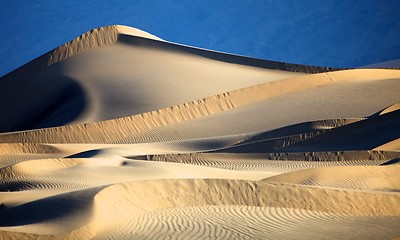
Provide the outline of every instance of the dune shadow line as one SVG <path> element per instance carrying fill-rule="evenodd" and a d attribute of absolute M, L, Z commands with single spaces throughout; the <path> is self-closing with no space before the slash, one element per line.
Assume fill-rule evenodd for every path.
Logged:
<path fill-rule="evenodd" d="M 0 82 L 0 109 L 8 114 L 0 115 L 0 132 L 7 132 L 29 130 L 40 128 L 45 128 L 59 126 L 67 124 L 77 118 L 84 110 L 87 104 L 86 94 L 82 86 L 75 80 L 66 76 L 57 75 L 58 69 L 53 67 L 46 76 L 34 76 L 30 79 L 5 79 Z"/>

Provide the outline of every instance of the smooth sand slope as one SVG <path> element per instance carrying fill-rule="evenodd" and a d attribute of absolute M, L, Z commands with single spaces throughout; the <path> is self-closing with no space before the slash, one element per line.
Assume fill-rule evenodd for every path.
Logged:
<path fill-rule="evenodd" d="M 400 69 L 336 69 L 298 65 L 256 59 L 199 49 L 168 42 L 140 30 L 124 26 L 110 26 L 93 30 L 47 53 L 0 79 L 0 233 L 0 239 L 394 239 L 400 237 L 400 109 Z"/>

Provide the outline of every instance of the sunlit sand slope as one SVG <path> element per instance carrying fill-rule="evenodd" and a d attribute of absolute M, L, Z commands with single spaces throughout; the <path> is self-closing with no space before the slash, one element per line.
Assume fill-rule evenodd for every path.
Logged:
<path fill-rule="evenodd" d="M 30 62 L 0 79 L 0 235 L 0 239 L 392 239 L 400 237 L 400 109 L 400 69 L 337 69 L 307 66 L 263 60 L 194 48 L 169 42 L 137 29 L 124 26 L 110 26 L 92 30 Z"/>

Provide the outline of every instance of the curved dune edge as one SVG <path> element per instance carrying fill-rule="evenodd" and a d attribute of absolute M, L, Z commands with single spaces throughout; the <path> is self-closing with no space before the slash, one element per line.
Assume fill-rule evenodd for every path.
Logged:
<path fill-rule="evenodd" d="M 198 206 L 227 206 L 231 205 L 252 207 L 267 207 L 297 209 L 334 214 L 336 216 L 346 215 L 344 216 L 400 217 L 400 209 L 396 208 L 400 202 L 400 195 L 381 192 L 353 191 L 311 187 L 280 183 L 269 182 L 268 179 L 256 182 L 240 180 L 212 179 L 187 179 L 183 180 L 156 180 L 115 184 L 100 190 L 90 189 L 58 195 L 9 209 L 1 215 L 23 212 L 19 214 L 27 215 L 31 212 L 46 206 L 56 206 L 59 201 L 68 201 L 69 205 L 59 209 L 61 216 L 56 219 L 61 222 L 73 216 L 84 224 L 74 230 L 78 230 L 82 227 L 88 227 L 87 234 L 100 232 L 125 219 L 134 219 L 143 214 L 163 209 L 169 209 Z M 53 216 L 48 216 L 49 218 L 46 222 L 36 225 L 16 226 L 12 228 L 1 226 L 1 231 L 12 231 L 16 229 L 24 231 L 36 232 L 47 225 Z M 66 234 L 65 232 L 74 231 L 68 226 L 64 226 L 51 234 Z M 82 205 L 91 207 L 86 210 L 82 210 Z M 73 214 L 76 210 L 79 214 Z M 87 214 L 89 219 L 85 221 Z"/>
<path fill-rule="evenodd" d="M 242 88 L 265 82 L 292 77 L 305 74 L 278 70 L 273 70 L 247 65 L 247 59 L 243 59 L 236 64 L 229 63 L 223 60 L 229 55 L 216 53 L 221 59 L 209 59 L 210 52 L 203 50 L 204 56 L 177 45 L 162 42 L 134 36 L 122 34 L 125 42 L 119 39 L 116 43 L 108 46 L 100 47 L 82 53 L 60 62 L 40 71 L 37 75 L 27 74 L 22 78 L 1 78 L 0 83 L 0 88 L 9 90 L 0 96 L 0 108 L 9 113 L 0 117 L 0 132 L 20 131 L 59 126 L 69 124 L 86 123 L 107 120 L 124 117 L 151 111 L 217 94 Z M 25 98 L 16 98 L 17 93 Z M 24 99 L 30 99 L 29 104 Z M 15 103 L 12 107 L 9 102 Z"/>
<path fill-rule="evenodd" d="M 48 52 L 26 64 L 14 71 L 2 77 L 5 78 L 22 78 L 26 74 L 33 74 L 56 63 L 75 55 L 89 50 L 95 48 L 115 43 L 118 39 L 118 34 L 124 34 L 152 39 L 155 40 L 163 40 L 155 36 L 135 28 L 119 25 L 112 25 L 110 26 L 100 27 L 87 32 L 57 48 Z"/>
<path fill-rule="evenodd" d="M 314 129 L 307 129 L 303 127 L 303 123 L 297 125 L 302 126 L 303 132 L 297 134 L 289 131 L 293 128 L 295 130 L 296 125 L 282 128 L 288 130 L 285 134 L 277 135 L 279 136 L 269 137 L 269 132 L 263 133 L 247 139 L 231 146 L 214 150 L 211 152 L 222 153 L 260 153 L 283 152 L 290 146 L 313 138 L 337 128 L 348 125 L 350 125 L 364 119 L 334 119 L 328 120 L 310 122 L 316 125 Z M 314 152 L 318 151 L 310 147 L 307 151 Z M 278 129 L 270 132 L 278 131 Z M 318 126 L 319 122 L 322 125 Z M 315 158 L 321 157 L 321 155 Z"/>
<path fill-rule="evenodd" d="M 393 151 L 400 151 L 400 138 L 399 138 L 384 144 L 374 149 L 375 150 Z"/>
<path fill-rule="evenodd" d="M 4 195 L 3 204 L 10 205 L 16 205 L 15 200 L 4 200 L 12 196 L 6 192 L 17 192 L 31 190 L 52 190 L 43 194 L 65 192 L 121 182 L 138 181 L 157 179 L 215 178 L 224 179 L 258 180 L 284 173 L 309 168 L 333 166 L 357 166 L 379 165 L 399 155 L 393 155 L 377 152 L 365 153 L 355 152 L 339 157 L 340 153 L 326 154 L 334 158 L 324 161 L 305 161 L 301 158 L 286 161 L 266 160 L 266 155 L 252 154 L 192 154 L 158 155 L 146 156 L 153 161 L 131 160 L 120 157 L 107 156 L 90 158 L 64 158 L 25 160 L 0 169 L 0 174 L 2 181 L 0 185 L 0 193 Z M 356 189 L 358 185 L 348 187 Z M 350 170 L 357 167 L 349 167 Z M 31 199 L 25 197 L 22 199 Z M 131 157 L 134 159 L 139 157 Z M 378 169 L 386 169 L 382 167 Z"/>
<path fill-rule="evenodd" d="M 51 65 L 66 59 L 79 53 L 95 48 L 115 43 L 117 42 L 120 35 L 126 35 L 139 37 L 157 41 L 165 42 L 163 39 L 136 28 L 122 25 L 111 25 L 109 26 L 105 26 L 93 29 L 66 43 L 48 52 L 2 77 L 7 78 L 18 78 L 22 77 L 26 74 L 33 74 Z M 314 73 L 339 70 L 339 68 L 322 67 L 314 66 L 310 66 L 280 62 L 271 61 L 258 59 L 254 59 L 247 57 L 215 52 L 215 53 L 220 54 L 230 55 L 234 57 L 251 59 L 256 62 L 259 61 L 269 63 L 278 69 L 290 71 L 298 71 L 308 73 Z M 196 49 L 202 51 L 204 50 L 179 44 L 171 43 L 172 44 L 182 46 L 182 47 Z"/>
<path fill-rule="evenodd" d="M 139 29 L 123 25 L 114 25 L 112 26 L 108 26 L 111 27 L 116 28 L 119 34 L 123 34 L 132 36 L 136 36 L 146 38 L 160 41 L 164 41 L 164 40 L 154 35 Z"/>
<path fill-rule="evenodd" d="M 203 117 L 260 102 L 279 96 L 281 96 L 295 92 L 305 90 L 326 86 L 339 81 L 369 81 L 376 81 L 388 79 L 400 78 L 400 71 L 392 70 L 366 70 L 351 70 L 327 73 L 316 74 L 309 76 L 304 76 L 267 83 L 221 94 L 150 112 L 123 118 L 86 124 L 70 125 L 45 129 L 3 134 L 0 135 L 0 142 L 20 142 L 61 143 L 104 143 L 115 142 L 121 139 L 159 127 L 191 120 Z M 85 135 L 80 134 L 85 131 Z"/>
<path fill-rule="evenodd" d="M 338 128 L 333 129 L 317 136 L 293 144 L 285 148 L 284 151 L 294 152 L 299 151 L 303 151 L 309 149 L 318 149 L 319 151 L 360 150 L 365 150 L 374 149 L 398 138 L 400 118 L 400 111 L 396 110 L 385 114 L 373 117 Z"/>
<path fill-rule="evenodd" d="M 392 194 L 379 194 L 364 192 L 356 192 L 340 190 L 323 189 L 292 185 L 269 183 L 265 181 L 254 182 L 229 180 L 216 180 L 212 179 L 200 180 L 165 180 L 114 185 L 102 190 L 95 198 L 95 218 L 91 225 L 96 229 L 103 230 L 105 225 L 100 219 L 107 219 L 110 212 L 119 212 L 125 216 L 118 219 L 130 219 L 131 224 L 135 226 L 135 219 L 139 218 L 139 222 L 148 221 L 148 215 L 164 209 L 171 212 L 170 218 L 176 215 L 178 210 L 185 206 L 189 207 L 202 206 L 219 206 L 217 211 L 222 211 L 225 207 L 233 205 L 251 207 L 278 207 L 296 209 L 301 209 L 334 214 L 337 217 L 342 215 L 361 216 L 398 216 L 398 210 L 391 211 L 395 205 L 400 199 L 398 195 Z M 132 212 L 124 211 L 124 208 L 116 209 L 112 206 L 127 206 Z M 226 218 L 224 225 L 228 225 L 232 218 Z M 114 198 L 118 194 L 124 194 L 122 198 Z M 272 222 L 273 227 L 281 228 L 282 227 Z M 119 223 L 117 222 L 106 224 L 112 226 Z M 183 221 L 191 216 L 184 215 Z M 135 234 L 135 230 L 125 229 Z M 206 232 L 207 226 L 200 229 Z M 277 219 L 284 216 L 278 214 Z M 252 227 L 257 229 L 258 224 Z M 261 225 L 265 219 L 260 220 Z M 214 215 L 210 211 L 209 216 Z M 246 222 L 247 217 L 242 220 Z M 324 226 L 320 223 L 319 227 Z"/>
<path fill-rule="evenodd" d="M 28 202 L 22 204 L 14 207 L 3 209 L 0 212 L 1 217 L 0 222 L 0 232 L 6 231 L 28 233 L 38 235 L 60 235 L 78 230 L 86 226 L 90 220 L 92 215 L 93 203 L 92 198 L 102 189 L 97 187 L 88 189 L 68 192 L 46 197 Z"/>
<path fill-rule="evenodd" d="M 351 124 L 358 121 L 364 120 L 364 118 L 354 118 L 350 119 L 329 119 L 306 122 L 296 124 L 284 127 L 270 131 L 256 134 L 230 147 L 234 147 L 242 145 L 255 143 L 269 140 L 273 140 L 275 141 L 280 138 L 296 138 L 304 139 L 315 136 L 315 135 L 323 132 L 329 130 L 346 125 Z"/>
<path fill-rule="evenodd" d="M 188 179 L 197 178 L 201 179 L 206 178 L 231 179 L 258 180 L 275 175 L 277 173 L 266 171 L 248 171 L 244 170 L 234 171 L 227 169 L 208 168 L 207 166 L 196 166 L 184 164 L 147 161 L 129 160 L 121 157 L 117 158 L 109 157 L 99 158 L 63 158 L 28 160 L 22 161 L 0 169 L 0 176 L 2 180 L 0 183 L 0 203 L 7 208 L 17 206 L 29 202 L 58 194 L 112 184 L 125 182 L 151 180 L 156 179 Z"/>
<path fill-rule="evenodd" d="M 43 143 L 66 143 L 70 142 L 79 143 L 99 143 L 112 142 L 125 137 L 136 134 L 158 127 L 190 120 L 229 110 L 246 104 L 262 101 L 263 97 L 273 97 L 285 93 L 277 91 L 281 86 L 280 82 L 270 83 L 235 91 L 228 93 L 219 94 L 214 96 L 151 112 L 118 119 L 91 123 L 86 124 L 70 125 L 52 128 L 13 133 L 5 133 L 0 135 L 0 142 L 28 142 L 35 141 Z M 288 93 L 297 89 L 302 89 L 310 87 L 309 78 L 301 78 L 301 81 L 296 78 L 289 81 L 295 85 L 283 90 Z M 332 81 L 323 74 L 321 78 L 313 81 L 317 86 L 326 84 Z M 100 128 L 102 132 L 100 141 L 96 139 Z M 87 133 L 82 140 L 80 131 L 84 131 Z M 234 104 L 232 95 L 236 97 L 239 102 Z M 250 98 L 245 98 L 247 94 L 256 94 Z M 263 90 L 266 90 L 273 95 L 269 96 Z M 63 135 L 63 139 L 58 139 L 57 135 Z M 62 133 L 68 131 L 68 135 Z M 262 85 L 265 89 L 260 89 Z"/>
<path fill-rule="evenodd" d="M 395 111 L 399 110 L 400 108 L 400 103 L 395 103 L 397 104 L 394 104 L 386 108 L 380 112 L 380 115 L 389 113 Z"/>
<path fill-rule="evenodd" d="M 95 48 L 115 43 L 117 42 L 119 34 L 124 34 L 141 37 L 148 38 L 156 40 L 162 40 L 155 36 L 141 30 L 135 28 L 119 25 L 111 25 L 113 26 L 100 27 L 87 32 L 83 34 L 71 41 L 65 44 L 46 54 L 50 58 L 47 60 L 46 67 L 61 61 L 79 53 Z"/>
<path fill-rule="evenodd" d="M 101 190 L 95 197 L 95 210 L 100 214 L 108 214 L 109 210 L 118 211 L 114 206 L 127 206 L 136 213 L 150 211 L 156 208 L 170 208 L 188 205 L 239 205 L 295 208 L 339 214 L 344 214 L 366 216 L 400 216 L 400 209 L 394 208 L 400 201 L 400 197 L 396 194 L 366 192 L 316 188 L 279 183 L 272 183 L 267 179 L 256 182 L 237 180 L 215 179 L 190 179 L 188 180 L 158 180 L 139 182 L 117 184 Z M 340 204 L 332 204 L 336 202 L 343 202 L 339 199 L 346 199 L 346 203 Z M 120 214 L 127 214 L 124 208 L 120 208 Z M 111 196 L 124 195 L 127 197 L 115 198 Z M 96 205 L 101 202 L 101 206 Z"/>
<path fill-rule="evenodd" d="M 318 162 L 323 163 L 334 162 L 341 163 L 339 162 L 348 163 L 354 162 L 358 164 L 371 162 L 373 164 L 380 162 L 382 163 L 389 160 L 395 159 L 400 157 L 400 152 L 384 151 L 344 151 L 342 152 L 295 152 L 289 153 L 285 152 L 267 153 L 221 153 L 205 153 L 173 154 L 159 154 L 140 156 L 127 156 L 128 158 L 137 159 L 145 159 L 155 161 L 174 162 L 192 164 L 197 164 L 201 165 L 221 162 L 242 159 L 244 164 L 246 164 L 246 159 L 255 159 L 265 161 L 289 161 Z"/>
<path fill-rule="evenodd" d="M 343 166 L 309 169 L 292 172 L 279 175 L 268 178 L 267 180 L 274 182 L 296 184 L 323 187 L 332 188 L 353 189 L 377 191 L 400 191 L 400 178 L 394 176 L 400 176 L 400 165 L 389 165 L 387 166 Z"/>
<path fill-rule="evenodd" d="M 43 159 L 23 161 L 4 168 L 0 168 L 0 172 L 4 173 L 6 175 L 15 175 L 19 174 L 28 173 L 43 174 L 44 175 L 46 171 L 53 171 L 71 167 L 76 166 L 84 161 L 77 160 L 70 158 L 55 158 L 51 159 Z M 3 180 L 7 180 L 4 177 Z"/>
<path fill-rule="evenodd" d="M 34 143 L 0 143 L 0 154 L 10 154 L 21 153 L 42 154 L 47 154 L 58 153 L 58 151 L 56 148 L 49 145 L 40 144 Z"/>
<path fill-rule="evenodd" d="M 193 155 L 193 154 L 189 157 L 186 155 L 181 155 L 173 157 L 171 156 L 167 158 L 166 156 L 160 157 L 153 157 L 153 161 L 162 161 L 173 162 L 196 165 L 240 171 L 263 171 L 272 173 L 274 175 L 305 169 L 317 168 L 335 166 L 377 166 L 385 163 L 389 160 L 362 160 L 356 159 L 337 161 L 305 161 L 301 159 L 297 159 L 293 158 L 276 160 L 266 160 L 265 154 L 201 154 Z"/>

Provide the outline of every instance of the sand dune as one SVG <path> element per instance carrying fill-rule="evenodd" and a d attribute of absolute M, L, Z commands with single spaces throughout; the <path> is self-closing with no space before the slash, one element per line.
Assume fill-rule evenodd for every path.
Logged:
<path fill-rule="evenodd" d="M 398 191 L 400 184 L 400 178 L 388 178 L 385 176 L 389 175 L 394 176 L 399 175 L 400 167 L 399 165 L 390 165 L 386 166 L 364 166 L 330 167 L 315 169 L 309 169 L 302 171 L 298 171 L 269 178 L 268 180 L 272 181 L 297 184 L 334 188 L 367 190 L 376 191 Z"/>
<path fill-rule="evenodd" d="M 185 225 L 189 225 L 194 216 L 189 210 L 196 211 L 196 207 L 202 207 L 197 211 L 214 212 L 219 217 L 229 216 L 231 211 L 237 212 L 238 217 L 229 217 L 218 224 L 225 222 L 233 227 L 236 221 L 246 219 L 246 215 L 260 215 L 262 225 L 246 229 L 247 234 L 236 233 L 238 237 L 249 237 L 254 234 L 254 228 L 261 233 L 266 233 L 262 226 L 269 221 L 273 223 L 285 216 L 285 211 L 291 212 L 296 209 L 302 209 L 298 222 L 308 219 L 307 215 L 313 215 L 312 220 L 318 222 L 318 218 L 327 218 L 326 221 L 337 222 L 336 216 L 340 218 L 353 218 L 373 216 L 372 219 L 377 218 L 388 222 L 393 221 L 398 222 L 398 211 L 394 210 L 390 204 L 398 204 L 400 200 L 398 194 L 341 190 L 333 190 L 302 186 L 270 183 L 265 181 L 257 182 L 249 182 L 241 180 L 212 179 L 206 180 L 157 180 L 118 184 L 103 188 L 90 188 L 86 190 L 74 191 L 45 198 L 7 209 L 2 212 L 3 218 L 9 218 L 8 224 L 3 224 L 2 229 L 35 233 L 43 232 L 43 228 L 49 227 L 49 234 L 59 234 L 73 230 L 69 226 L 57 221 L 73 221 L 73 224 L 79 223 L 97 233 L 109 228 L 105 235 L 110 234 L 123 236 L 131 231 L 132 237 L 145 237 L 134 231 L 138 224 L 146 224 L 142 229 L 153 229 L 152 225 L 146 221 L 154 221 L 152 215 L 162 216 L 166 212 L 165 220 L 155 224 L 166 224 L 171 221 L 169 216 L 174 216 Z M 58 204 L 70 203 L 57 212 L 51 212 L 47 211 L 41 215 L 42 219 L 38 225 L 32 223 L 39 220 L 29 218 L 23 222 L 19 222 L 23 216 L 28 216 L 34 211 L 43 211 L 44 207 L 55 208 Z M 267 217 L 270 209 L 265 207 L 279 208 L 275 217 Z M 199 231 L 208 232 L 212 222 L 199 227 Z M 52 228 L 45 222 L 51 222 L 57 224 L 61 229 Z M 177 229 L 172 229 L 172 234 L 183 234 Z M 163 227 L 161 233 L 171 231 L 168 227 Z M 190 231 L 188 237 L 195 236 L 196 232 Z M 175 223 L 171 225 L 178 228 L 183 225 Z M 85 215 L 92 215 L 91 220 L 85 219 Z M 341 204 L 334 204 L 345 199 L 346 203 Z M 243 213 L 243 208 L 250 208 L 247 213 Z M 19 216 L 15 220 L 10 216 Z M 328 223 L 319 222 L 323 226 Z M 20 227 L 14 227 L 14 226 L 24 224 Z M 157 230 L 154 234 L 161 234 Z M 344 228 L 340 223 L 335 223 Z M 236 210 L 234 206 L 240 206 Z"/>
<path fill-rule="evenodd" d="M 263 60 L 194 48 L 169 42 L 137 29 L 124 26 L 110 26 L 92 30 L 30 62 L 0 79 L 0 182 L 0 239 L 393 239 L 400 236 L 400 164 L 400 123 L 400 69 L 337 69 L 307 66 Z"/>

